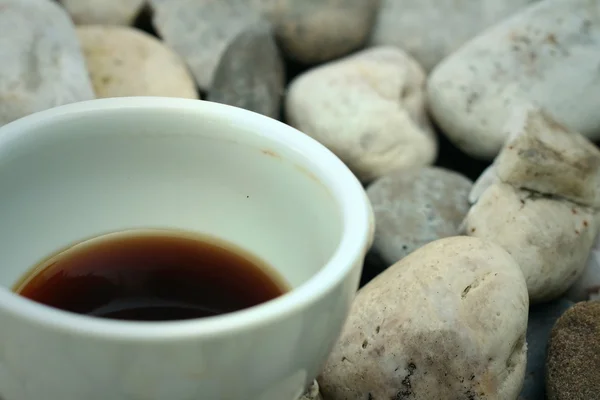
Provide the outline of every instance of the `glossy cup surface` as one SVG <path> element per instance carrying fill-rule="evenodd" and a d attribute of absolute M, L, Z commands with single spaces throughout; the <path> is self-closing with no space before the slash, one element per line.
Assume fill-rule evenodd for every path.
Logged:
<path fill-rule="evenodd" d="M 219 104 L 193 100 L 140 97 L 96 100 L 59 107 L 23 118 L 0 129 L 0 400 L 292 400 L 315 377 L 339 335 L 359 280 L 364 255 L 372 240 L 373 228 L 372 210 L 360 184 L 335 155 L 307 136 L 286 125 L 257 114 Z M 34 303 L 11 292 L 11 288 L 33 265 L 54 252 L 82 240 L 110 232 L 142 228 L 178 228 L 212 235 L 238 245 L 265 260 L 284 277 L 293 289 L 281 298 L 243 311 L 199 320 L 155 323 L 112 321 L 72 314 Z"/>

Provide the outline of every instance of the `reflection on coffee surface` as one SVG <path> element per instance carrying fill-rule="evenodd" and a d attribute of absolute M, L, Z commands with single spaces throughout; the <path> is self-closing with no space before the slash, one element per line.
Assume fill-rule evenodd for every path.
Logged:
<path fill-rule="evenodd" d="M 132 230 L 103 236 L 77 244 L 52 256 L 34 268 L 14 290 L 21 295 L 40 303 L 71 312 L 104 318 L 125 320 L 154 321 L 181 320 L 213 316 L 245 309 L 271 300 L 285 293 L 287 288 L 282 279 L 264 263 L 226 243 L 207 237 L 185 232 L 166 230 L 136 231 Z"/>

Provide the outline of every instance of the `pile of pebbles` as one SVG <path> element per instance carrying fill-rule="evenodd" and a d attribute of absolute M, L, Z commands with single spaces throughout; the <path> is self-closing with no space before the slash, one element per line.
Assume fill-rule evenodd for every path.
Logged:
<path fill-rule="evenodd" d="M 364 184 L 377 218 L 375 238 L 347 324 L 320 375 L 303 399 L 308 400 L 493 400 L 598 400 L 600 395 L 600 154 L 595 142 L 600 140 L 600 0 L 481 0 L 477 1 L 355 0 L 0 0 L 0 126 L 32 113 L 60 105 L 94 98 L 149 95 L 200 99 L 234 105 L 278 119 L 311 136 L 332 150 Z"/>

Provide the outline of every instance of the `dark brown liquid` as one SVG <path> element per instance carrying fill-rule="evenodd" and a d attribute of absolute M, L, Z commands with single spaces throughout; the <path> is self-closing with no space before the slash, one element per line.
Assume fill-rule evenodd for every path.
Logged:
<path fill-rule="evenodd" d="M 111 319 L 150 321 L 180 320 L 207 317 L 231 312 L 254 306 L 278 297 L 286 291 L 283 282 L 267 271 L 264 265 L 242 253 L 230 250 L 228 246 L 201 237 L 174 231 L 153 231 L 149 232 L 127 232 L 109 235 L 81 243 L 55 255 L 35 269 L 16 290 L 21 295 L 49 306 L 76 313 Z"/>

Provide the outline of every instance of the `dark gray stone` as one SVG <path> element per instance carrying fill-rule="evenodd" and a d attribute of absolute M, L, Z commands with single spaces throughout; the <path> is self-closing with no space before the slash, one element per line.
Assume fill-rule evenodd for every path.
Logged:
<path fill-rule="evenodd" d="M 264 23 L 251 26 L 239 33 L 226 49 L 216 69 L 211 89 L 208 96 L 208 100 L 242 108 L 274 118 L 279 118 L 280 105 L 285 83 L 284 65 L 268 24 Z"/>
<path fill-rule="evenodd" d="M 536 305 L 530 308 L 529 313 L 528 325 L 526 338 L 528 346 L 527 353 L 527 364 L 524 384 L 518 400 L 543 400 L 545 391 L 544 375 L 546 358 L 546 349 L 551 330 L 557 320 L 567 309 L 571 307 L 574 303 L 566 299 L 562 298 L 549 303 Z"/>

